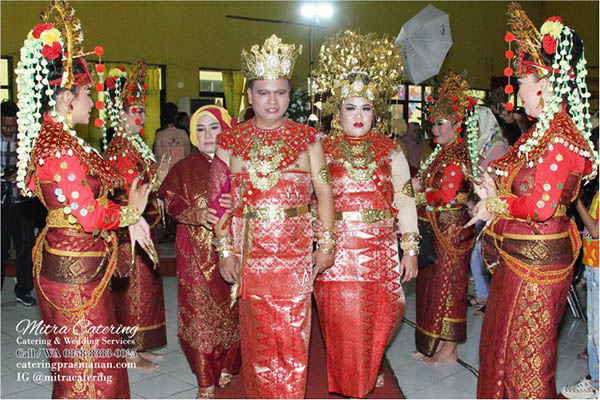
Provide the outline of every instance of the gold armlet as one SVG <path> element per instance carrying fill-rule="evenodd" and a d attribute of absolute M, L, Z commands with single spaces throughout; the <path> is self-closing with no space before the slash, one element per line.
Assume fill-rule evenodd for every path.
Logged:
<path fill-rule="evenodd" d="M 321 182 L 326 184 L 331 185 L 332 182 L 330 172 L 327 165 L 323 165 L 317 174 L 313 179 L 318 182 Z"/>
<path fill-rule="evenodd" d="M 418 192 L 420 193 L 416 193 L 415 198 L 416 205 L 419 206 L 426 204 L 426 200 L 425 193 L 423 192 Z"/>
<path fill-rule="evenodd" d="M 411 179 L 408 179 L 405 183 L 400 191 L 396 191 L 395 193 L 402 193 L 409 197 L 414 198 L 415 196 L 415 194 Z"/>
<path fill-rule="evenodd" d="M 509 206 L 507 202 L 498 197 L 491 197 L 485 199 L 485 206 L 487 210 L 490 214 L 503 215 L 509 215 Z"/>
<path fill-rule="evenodd" d="M 135 205 L 127 205 L 121 207 L 119 212 L 120 216 L 119 221 L 119 227 L 124 227 L 135 224 L 140 220 L 141 214 Z"/>
<path fill-rule="evenodd" d="M 421 239 L 421 235 L 416 232 L 407 232 L 402 234 L 401 242 L 400 246 L 405 255 L 414 256 L 418 256 L 420 249 L 419 243 Z"/>
<path fill-rule="evenodd" d="M 233 250 L 232 240 L 230 236 L 224 235 L 218 235 L 213 239 L 213 244 L 220 260 L 222 260 L 234 254 Z"/>

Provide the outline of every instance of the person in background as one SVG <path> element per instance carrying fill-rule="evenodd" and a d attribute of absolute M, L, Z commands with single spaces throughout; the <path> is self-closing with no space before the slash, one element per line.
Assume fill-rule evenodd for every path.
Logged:
<path fill-rule="evenodd" d="M 406 156 L 410 169 L 411 176 L 414 176 L 418 172 L 421 159 L 421 154 L 423 147 L 425 144 L 425 140 L 420 133 L 420 126 L 418 122 L 409 122 L 406 134 L 402 137 L 402 141 L 405 145 L 407 149 Z"/>
<path fill-rule="evenodd" d="M 430 120 L 433 124 L 432 132 L 437 145 L 431 155 L 422 163 L 419 174 L 411 180 L 415 191 L 419 217 L 430 223 L 437 262 L 419 271 L 416 288 L 416 310 L 417 328 L 415 332 L 416 351 L 413 355 L 420 358 L 424 364 L 435 365 L 457 362 L 457 343 L 466 340 L 466 319 L 468 288 L 468 268 L 469 258 L 474 242 L 474 228 L 465 226 L 470 217 L 467 201 L 472 189 L 468 177 L 476 166 L 477 161 L 471 150 L 473 146 L 471 128 L 469 128 L 469 148 L 464 144 L 461 135 L 463 121 L 469 126 L 478 126 L 472 110 L 477 102 L 468 95 L 469 85 L 464 77 L 451 72 L 445 75 L 434 97 Z"/>
<path fill-rule="evenodd" d="M 156 132 L 154 147 L 154 153 L 157 160 L 162 159 L 163 154 L 170 153 L 171 157 L 171 166 L 191 154 L 191 145 L 186 131 L 175 127 L 175 119 L 177 115 L 177 107 L 172 103 L 166 103 L 164 115 L 161 115 L 161 123 L 164 128 Z"/>
<path fill-rule="evenodd" d="M 225 109 L 214 105 L 200 107 L 192 116 L 190 126 L 190 142 L 199 150 L 178 163 L 170 170 L 159 191 L 159 195 L 164 199 L 167 213 L 177 222 L 176 251 L 178 292 L 178 335 L 181 346 L 198 383 L 198 398 L 214 398 L 216 386 L 223 387 L 230 383 L 233 375 L 239 372 L 241 360 L 238 306 L 230 308 L 230 296 L 231 288 L 219 275 L 217 255 L 212 245 L 214 236 L 207 222 L 217 222 L 216 217 L 210 218 L 211 210 L 208 206 L 208 191 L 212 183 L 209 179 L 209 171 L 216 149 L 216 136 L 236 124 Z"/>
<path fill-rule="evenodd" d="M 125 194 L 129 193 L 132 182 L 136 179 L 151 185 L 151 194 L 147 205 L 142 214 L 149 224 L 153 243 L 147 247 L 132 246 L 127 230 L 119 230 L 119 253 L 118 262 L 122 270 L 128 271 L 125 277 L 114 277 L 110 285 L 116 302 L 119 306 L 116 310 L 117 321 L 124 326 L 137 326 L 138 330 L 135 335 L 127 338 L 136 342 L 131 347 L 136 349 L 137 355 L 127 359 L 132 362 L 141 370 L 150 371 L 160 368 L 153 362 L 162 359 L 162 355 L 149 351 L 167 345 L 166 321 L 162 278 L 157 267 L 158 260 L 156 232 L 156 227 L 161 219 L 161 208 L 156 193 L 169 168 L 169 153 L 165 153 L 158 164 L 151 150 L 142 139 L 143 127 L 146 120 L 145 106 L 146 76 L 147 68 L 144 58 L 134 62 L 128 72 L 122 66 L 111 69 L 105 82 L 108 89 L 107 109 L 111 118 L 111 124 L 114 129 L 114 135 L 104 154 L 104 158 L 125 180 Z M 121 204 L 125 201 L 117 194 L 116 198 Z"/>
<path fill-rule="evenodd" d="M 510 147 L 494 114 L 490 108 L 481 106 L 477 106 L 477 111 L 479 122 L 479 135 L 477 141 L 477 146 L 479 162 L 479 167 L 484 171 L 491 161 L 504 155 Z M 475 296 L 469 296 L 469 306 L 480 306 L 479 310 L 474 315 L 481 316 L 484 312 L 489 290 L 489 280 L 483 260 L 481 256 L 481 241 L 477 241 L 472 251 L 470 261 L 470 269 L 474 280 L 475 288 Z M 479 232 L 483 229 L 484 223 L 479 222 L 476 226 L 476 231 Z"/>
<path fill-rule="evenodd" d="M 190 117 L 189 116 L 186 112 L 178 112 L 175 119 L 174 126 L 178 129 L 185 130 L 183 131 L 189 132 Z"/>
<path fill-rule="evenodd" d="M 17 121 L 18 106 L 14 103 L 9 101 L 1 103 L 1 128 L 2 132 L 1 141 L 1 186 L 2 236 L 1 241 L 2 287 L 5 279 L 5 269 L 9 259 L 9 252 L 11 241 L 15 249 L 16 257 L 16 284 L 14 290 L 17 302 L 27 306 L 33 306 L 37 304 L 37 300 L 30 294 L 34 287 L 32 273 L 33 264 L 31 254 L 35 240 L 35 205 L 34 200 L 22 197 L 16 184 L 17 170 L 17 148 L 18 144 L 17 133 L 18 128 Z"/>

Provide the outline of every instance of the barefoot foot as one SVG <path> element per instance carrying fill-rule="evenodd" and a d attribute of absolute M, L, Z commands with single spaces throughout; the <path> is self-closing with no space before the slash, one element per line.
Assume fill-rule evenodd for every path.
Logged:
<path fill-rule="evenodd" d="M 219 380 L 218 386 L 221 388 L 223 388 L 230 384 L 233 379 L 233 375 L 229 373 L 225 370 L 222 370 L 221 373 Z"/>
<path fill-rule="evenodd" d="M 149 361 L 155 362 L 153 361 L 159 361 L 163 359 L 165 357 L 164 356 L 160 354 L 147 351 L 143 351 L 145 352 L 138 352 L 138 356 L 139 356 Z"/>
<path fill-rule="evenodd" d="M 214 399 L 215 397 L 215 392 L 214 394 L 215 389 L 214 385 L 209 387 L 203 388 L 198 388 L 198 390 L 196 398 L 199 399 Z"/>
<path fill-rule="evenodd" d="M 376 381 L 375 386 L 377 388 L 383 387 L 385 384 L 385 382 L 384 373 L 380 373 L 382 374 L 379 374 Z"/>
<path fill-rule="evenodd" d="M 145 372 L 150 372 L 158 370 L 161 367 L 151 361 L 139 356 L 135 356 L 137 357 L 127 358 L 127 362 L 135 364 L 135 368 Z"/>

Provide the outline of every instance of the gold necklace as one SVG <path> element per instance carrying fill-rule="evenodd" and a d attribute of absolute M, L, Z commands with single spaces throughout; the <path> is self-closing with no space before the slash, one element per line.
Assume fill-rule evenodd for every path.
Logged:
<path fill-rule="evenodd" d="M 372 148 L 371 140 L 369 139 L 359 143 L 351 144 L 344 138 L 339 143 L 338 148 L 343 156 L 343 165 L 350 177 L 359 182 L 363 182 L 371 178 L 377 167 L 377 165 L 374 159 L 374 154 Z"/>
<path fill-rule="evenodd" d="M 267 191 L 274 187 L 278 182 L 282 174 L 281 168 L 281 163 L 285 156 L 281 151 L 284 145 L 284 139 L 274 141 L 270 144 L 262 143 L 258 137 L 254 136 L 252 139 L 252 147 L 249 153 L 249 177 L 252 184 L 255 188 L 261 191 Z"/>

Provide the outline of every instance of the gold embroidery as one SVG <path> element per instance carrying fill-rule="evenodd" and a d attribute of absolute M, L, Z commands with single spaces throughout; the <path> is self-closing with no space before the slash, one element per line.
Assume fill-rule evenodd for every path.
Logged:
<path fill-rule="evenodd" d="M 400 191 L 402 193 L 409 197 L 414 198 L 415 196 L 415 192 L 412 184 L 412 180 L 410 179 L 408 179 L 405 183 Z"/>
<path fill-rule="evenodd" d="M 119 213 L 120 215 L 119 223 L 119 227 L 126 227 L 132 225 L 136 223 L 140 220 L 141 214 L 137 208 L 133 205 L 121 206 Z"/>
<path fill-rule="evenodd" d="M 509 208 L 508 203 L 504 200 L 498 197 L 491 197 L 486 199 L 485 200 L 485 206 L 487 210 L 490 214 L 503 215 L 509 215 Z"/>

